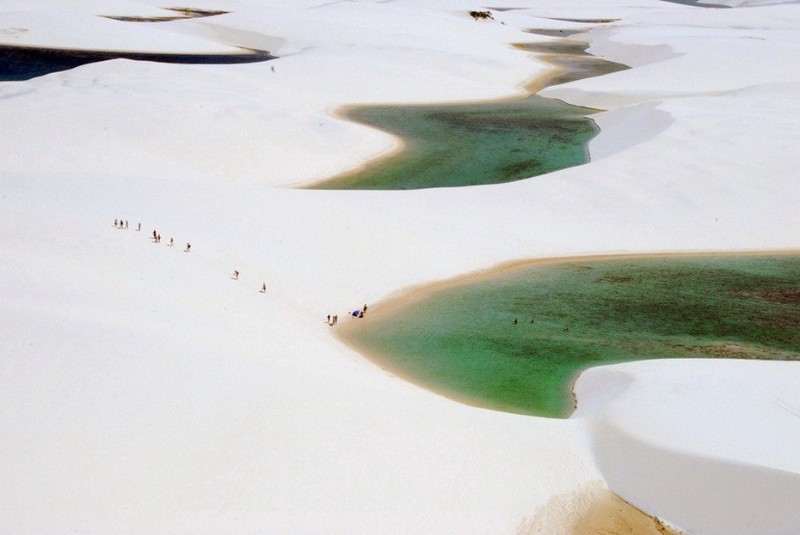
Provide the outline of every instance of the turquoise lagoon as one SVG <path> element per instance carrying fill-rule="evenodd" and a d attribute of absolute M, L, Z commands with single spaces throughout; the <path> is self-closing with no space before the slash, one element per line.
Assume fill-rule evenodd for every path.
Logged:
<path fill-rule="evenodd" d="M 555 263 L 536 263 L 503 271 L 494 276 L 419 292 L 409 298 L 377 306 L 377 314 L 348 321 L 343 336 L 383 367 L 422 386 L 468 404 L 512 412 L 562 418 L 572 411 L 574 403 L 570 388 L 578 372 L 590 366 L 651 358 L 734 358 L 800 360 L 800 255 L 750 256 L 705 255 L 571 260 Z"/>
<path fill-rule="evenodd" d="M 393 190 L 497 184 L 524 179 L 589 162 L 588 143 L 599 131 L 589 116 L 600 110 L 573 106 L 561 101 L 532 94 L 526 97 L 499 101 L 442 105 L 405 105 L 357 107 L 344 112 L 347 118 L 379 129 L 401 138 L 404 146 L 402 151 L 366 167 L 311 186 L 315 189 L 370 189 Z M 545 54 L 540 57 L 554 66 L 553 72 L 536 80 L 530 90 L 623 70 L 628 67 L 586 54 L 587 43 L 562 39 L 552 42 L 518 44 L 519 49 Z"/>
<path fill-rule="evenodd" d="M 404 143 L 404 150 L 363 169 L 314 185 L 313 189 L 369 189 L 396 190 L 495 184 L 518 180 L 582 164 L 588 161 L 587 143 L 599 130 L 587 116 L 598 110 L 572 106 L 560 101 L 532 95 L 525 98 L 486 103 L 422 106 L 374 106 L 351 109 L 345 115 L 352 120 L 372 126 L 400 137 Z"/>

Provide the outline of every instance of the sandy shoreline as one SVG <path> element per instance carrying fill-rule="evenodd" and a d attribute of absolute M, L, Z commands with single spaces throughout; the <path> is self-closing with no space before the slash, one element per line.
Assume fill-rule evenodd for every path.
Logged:
<path fill-rule="evenodd" d="M 709 251 L 675 251 L 636 253 L 604 253 L 569 256 L 546 257 L 535 259 L 516 260 L 441 281 L 432 281 L 401 290 L 390 295 L 369 307 L 369 316 L 384 315 L 389 310 L 403 309 L 428 298 L 433 294 L 443 290 L 480 282 L 533 267 L 577 263 L 589 261 L 601 261 L 672 258 L 750 256 L 790 256 L 800 254 L 800 249 L 750 250 Z M 347 342 L 347 323 L 336 331 Z"/>
<path fill-rule="evenodd" d="M 605 487 L 602 482 L 596 481 L 585 485 L 574 492 L 556 495 L 529 521 L 522 524 L 516 535 L 584 535 L 591 534 L 614 535 L 681 535 L 682 532 L 667 525 L 659 519 L 648 514 L 623 499 Z"/>
<path fill-rule="evenodd" d="M 419 387 L 460 403 L 481 407 L 485 405 L 485 401 L 477 400 L 473 403 L 467 396 L 461 394 L 453 395 L 441 390 L 433 389 L 393 366 L 387 360 L 372 349 L 361 344 L 354 338 L 354 334 L 373 317 L 381 318 L 390 315 L 396 315 L 413 308 L 419 303 L 442 291 L 491 280 L 495 278 L 536 267 L 572 264 L 591 261 L 618 261 L 631 260 L 755 256 L 791 256 L 800 255 L 800 249 L 780 249 L 776 250 L 706 251 L 699 252 L 678 251 L 655 253 L 630 253 L 585 255 L 534 259 L 514 261 L 442 281 L 427 283 L 400 291 L 374 304 L 369 305 L 365 318 L 355 318 L 349 315 L 334 327 L 334 333 L 338 339 L 383 370 L 399 377 Z M 572 378 L 569 387 L 575 409 L 579 402 L 575 392 L 575 384 L 582 372 L 577 372 Z"/>
<path fill-rule="evenodd" d="M 370 105 L 348 104 L 339 107 L 329 112 L 335 118 L 353 123 L 365 128 L 370 128 L 376 130 L 389 139 L 390 143 L 389 147 L 375 155 L 368 157 L 352 167 L 343 170 L 328 177 L 299 185 L 296 189 L 313 189 L 326 183 L 335 181 L 373 167 L 381 165 L 387 160 L 404 152 L 408 146 L 402 137 L 373 126 L 352 119 L 348 116 L 348 112 Z M 523 99 L 528 97 L 547 86 L 549 82 L 569 69 L 552 62 L 548 61 L 549 55 L 535 53 L 518 46 L 511 47 L 530 54 L 536 60 L 546 64 L 548 69 L 519 84 L 519 94 L 490 99 L 459 99 L 445 102 L 418 102 L 413 104 L 403 103 L 389 103 L 379 104 L 383 106 L 452 106 L 464 104 L 499 103 Z"/>
<path fill-rule="evenodd" d="M 329 328 L 323 315 L 368 303 L 368 321 L 445 286 L 538 262 L 597 260 L 612 253 L 796 250 L 800 218 L 797 182 L 800 97 L 798 72 L 785 67 L 800 59 L 800 4 L 795 3 L 709 11 L 655 0 L 575 2 L 514 0 L 514 9 L 493 11 L 495 21 L 474 21 L 467 10 L 488 9 L 471 0 L 355 2 L 217 0 L 227 14 L 197 21 L 127 22 L 103 17 L 157 17 L 168 14 L 156 0 L 129 3 L 112 0 L 41 2 L 7 0 L 0 15 L 0 42 L 23 45 L 186 52 L 229 51 L 239 46 L 269 51 L 279 58 L 266 64 L 192 65 L 116 60 L 94 63 L 21 82 L 0 82 L 1 137 L 8 156 L 0 161 L 0 243 L 5 254 L 0 265 L 0 423 L 0 525 L 13 532 L 170 533 L 514 533 L 556 496 L 566 497 L 547 535 L 566 535 L 583 509 L 572 499 L 594 481 L 658 518 L 701 534 L 760 533 L 795 535 L 798 527 L 800 369 L 794 362 L 712 359 L 639 361 L 587 369 L 575 386 L 582 404 L 569 420 L 529 417 L 457 404 L 382 371 L 336 337 L 349 320 Z M 529 82 L 553 75 L 540 56 L 520 53 L 512 44 L 533 40 L 528 28 L 557 31 L 578 26 L 593 55 L 633 66 L 625 71 L 549 87 L 539 95 L 605 111 L 591 116 L 602 132 L 589 143 L 591 163 L 508 184 L 408 191 L 307 191 L 293 187 L 376 162 L 399 146 L 382 134 L 338 117 L 342 104 L 475 102 L 526 96 Z M 192 241 L 191 255 L 139 238 L 156 227 L 161 234 Z M 119 217 L 143 223 L 143 233 L 113 229 Z"/>
<path fill-rule="evenodd" d="M 448 101 L 445 105 L 449 106 L 486 103 L 502 103 L 526 98 L 549 86 L 552 81 L 571 69 L 557 62 L 558 58 L 566 56 L 582 56 L 583 52 L 574 54 L 566 53 L 555 54 L 538 52 L 525 48 L 525 43 L 511 45 L 512 48 L 529 54 L 534 61 L 547 66 L 545 71 L 537 74 L 519 84 L 519 94 L 511 94 L 500 98 L 488 99 L 464 99 Z M 314 189 L 318 186 L 338 180 L 381 164 L 385 161 L 405 151 L 407 146 L 403 138 L 379 128 L 351 119 L 348 115 L 350 111 L 363 107 L 365 105 L 351 104 L 339 107 L 329 112 L 335 118 L 357 124 L 366 128 L 372 128 L 379 131 L 390 139 L 390 145 L 386 150 L 365 159 L 356 165 L 331 176 L 300 185 L 296 189 Z M 434 106 L 443 104 L 435 102 L 420 102 L 412 104 L 400 102 L 401 103 L 385 103 L 380 106 Z"/>

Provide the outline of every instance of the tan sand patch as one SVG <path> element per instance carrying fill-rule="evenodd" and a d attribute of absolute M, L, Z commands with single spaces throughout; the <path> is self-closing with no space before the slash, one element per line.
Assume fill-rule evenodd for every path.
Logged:
<path fill-rule="evenodd" d="M 532 518 L 523 520 L 517 531 L 517 535 L 680 535 L 684 532 L 668 526 L 656 517 L 650 516 L 622 499 L 607 488 L 599 481 L 595 481 L 574 492 L 556 495 L 546 504 L 538 509 Z"/>

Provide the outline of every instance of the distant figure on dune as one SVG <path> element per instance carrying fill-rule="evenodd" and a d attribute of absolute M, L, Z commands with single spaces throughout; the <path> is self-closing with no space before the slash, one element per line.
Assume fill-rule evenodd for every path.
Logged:
<path fill-rule="evenodd" d="M 141 223 L 138 223 L 136 230 L 136 231 L 140 231 L 141 229 Z"/>
<path fill-rule="evenodd" d="M 154 241 L 156 240 L 157 236 L 157 231 L 154 229 L 152 233 L 152 237 Z"/>
<path fill-rule="evenodd" d="M 240 279 L 239 278 L 239 272 L 236 270 L 234 270 L 232 278 L 236 280 Z"/>
<path fill-rule="evenodd" d="M 260 291 L 262 292 L 260 293 L 266 293 L 266 285 L 267 284 L 263 283 Z"/>
<path fill-rule="evenodd" d="M 189 242 L 187 242 L 185 252 L 190 252 L 191 246 Z"/>
<path fill-rule="evenodd" d="M 172 247 L 174 245 L 174 241 L 172 237 L 171 237 L 169 242 L 169 246 Z"/>
<path fill-rule="evenodd" d="M 128 229 L 129 227 L 128 220 L 125 220 L 125 224 L 124 225 L 125 229 Z"/>

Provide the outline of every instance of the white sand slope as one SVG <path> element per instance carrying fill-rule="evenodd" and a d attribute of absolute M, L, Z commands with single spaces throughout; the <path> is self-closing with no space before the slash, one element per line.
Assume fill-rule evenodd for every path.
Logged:
<path fill-rule="evenodd" d="M 785 385 L 795 366 L 752 363 L 751 408 L 729 413 L 728 382 L 740 380 L 741 367 L 729 363 L 645 362 L 617 368 L 636 386 L 611 399 L 584 389 L 581 418 L 556 422 L 458 406 L 388 375 L 340 344 L 323 320 L 405 288 L 517 259 L 619 251 L 706 250 L 796 248 L 800 245 L 799 122 L 800 8 L 795 4 L 706 10 L 651 0 L 506 2 L 491 21 L 473 21 L 466 10 L 486 8 L 472 0 L 316 1 L 206 1 L 189 7 L 230 11 L 221 16 L 156 23 L 122 22 L 98 16 L 164 16 L 160 2 L 71 1 L 5 2 L 0 13 L 0 43 L 198 53 L 265 48 L 281 59 L 245 65 L 177 65 L 117 60 L 93 64 L 23 82 L 0 83 L 0 405 L 0 526 L 13 532 L 285 532 L 506 533 L 531 524 L 533 514 L 554 495 L 580 489 L 603 477 L 626 499 L 698 533 L 778 533 L 797 518 L 777 504 L 769 518 L 744 504 L 730 511 L 724 493 L 686 504 L 673 496 L 695 496 L 674 478 L 649 487 L 616 462 L 637 456 L 666 474 L 679 458 L 763 484 L 764 500 L 778 503 L 800 470 L 781 461 L 798 440 L 787 430 L 784 445 L 748 434 L 753 420 L 768 420 L 772 434 L 792 427 L 787 411 L 797 400 L 781 395 L 782 403 L 762 403 L 773 384 Z M 309 191 L 288 187 L 321 179 L 397 148 L 392 137 L 337 119 L 335 110 L 358 103 L 469 100 L 512 96 L 548 67 L 511 44 L 546 39 L 525 29 L 582 28 L 593 52 L 633 66 L 630 70 L 548 89 L 546 95 L 606 109 L 595 117 L 603 132 L 591 143 L 592 164 L 506 185 L 404 192 Z M 718 454 L 693 404 L 660 411 L 656 376 L 689 382 L 699 367 L 715 380 L 692 385 L 689 398 L 726 418 L 725 437 L 742 436 L 735 463 Z M 588 377 L 594 383 L 617 380 L 601 369 Z M 634 430 L 671 430 L 644 440 Z M 114 218 L 129 219 L 128 230 L 114 228 Z M 162 234 L 162 244 L 148 240 L 154 228 Z"/>
<path fill-rule="evenodd" d="M 681 362 L 649 361 L 591 369 L 582 374 L 576 386 L 579 399 L 585 399 L 573 417 L 587 419 L 597 462 L 611 488 L 648 512 L 670 520 L 690 532 L 714 534 L 747 533 L 793 534 L 800 523 L 797 501 L 800 494 L 800 458 L 797 453 L 800 442 L 800 394 L 797 389 L 800 369 L 795 362 L 766 362 L 723 360 L 691 360 Z"/>

